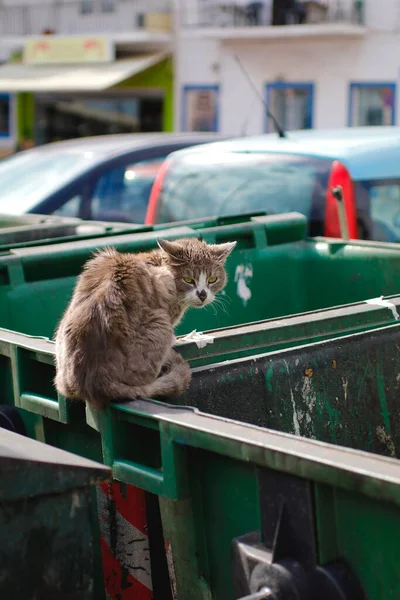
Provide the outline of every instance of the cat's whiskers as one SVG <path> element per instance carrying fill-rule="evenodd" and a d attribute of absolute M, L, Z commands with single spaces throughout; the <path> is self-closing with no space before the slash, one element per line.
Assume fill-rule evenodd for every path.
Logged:
<path fill-rule="evenodd" d="M 216 296 L 212 305 L 214 309 L 215 313 L 213 314 L 217 314 L 218 308 L 221 308 L 224 313 L 228 315 L 227 304 L 229 305 L 230 303 L 230 299 L 226 297 L 222 296 Z"/>

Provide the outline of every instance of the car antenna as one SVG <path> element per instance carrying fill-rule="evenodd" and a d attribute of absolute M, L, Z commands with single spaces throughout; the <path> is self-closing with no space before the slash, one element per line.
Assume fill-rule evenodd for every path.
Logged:
<path fill-rule="evenodd" d="M 267 103 L 259 92 L 257 88 L 242 63 L 238 55 L 234 53 L 234 56 L 239 65 L 240 68 L 250 85 L 257 95 L 263 104 L 267 117 L 272 121 L 277 132 L 280 138 L 286 138 L 286 134 L 279 124 L 277 120 L 268 107 Z"/>

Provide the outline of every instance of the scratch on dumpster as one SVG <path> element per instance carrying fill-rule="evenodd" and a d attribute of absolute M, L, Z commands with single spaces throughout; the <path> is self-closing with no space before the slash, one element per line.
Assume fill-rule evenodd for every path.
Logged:
<path fill-rule="evenodd" d="M 316 405 L 316 393 L 312 390 L 311 379 L 309 376 L 305 376 L 302 388 L 302 396 L 307 406 L 309 412 L 312 412 Z"/>
<path fill-rule="evenodd" d="M 293 421 L 294 431 L 296 435 L 300 436 L 300 426 L 299 419 L 297 414 L 295 401 L 293 392 L 290 380 L 290 377 L 289 366 L 286 360 L 284 362 L 285 364 L 288 376 L 289 385 L 291 400 L 293 411 Z"/>
<path fill-rule="evenodd" d="M 253 276 L 253 268 L 251 264 L 239 264 L 236 268 L 234 281 L 237 283 L 237 294 L 241 299 L 245 307 L 246 306 L 252 295 L 251 291 L 248 285 Z"/>
<path fill-rule="evenodd" d="M 345 402 L 347 402 L 348 386 L 348 380 L 343 377 L 342 380 L 342 385 L 344 394 L 344 398 Z"/>
<path fill-rule="evenodd" d="M 384 427 L 379 425 L 376 429 L 376 434 L 379 441 L 385 445 L 391 457 L 395 457 L 395 447 L 391 435 L 387 434 L 384 428 Z"/>
<path fill-rule="evenodd" d="M 390 300 L 384 300 L 383 296 L 379 296 L 381 297 L 371 299 L 364 301 L 368 304 L 372 305 L 381 306 L 387 308 L 392 312 L 394 319 L 399 320 L 400 318 L 398 312 L 394 303 L 389 301 Z"/>
<path fill-rule="evenodd" d="M 80 508 L 80 497 L 78 493 L 74 492 L 73 492 L 71 497 L 72 501 L 71 504 L 69 517 L 74 519 L 76 511 Z"/>

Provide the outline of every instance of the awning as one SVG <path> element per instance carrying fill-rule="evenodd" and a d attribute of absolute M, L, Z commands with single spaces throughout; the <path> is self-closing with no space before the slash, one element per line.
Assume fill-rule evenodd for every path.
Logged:
<path fill-rule="evenodd" d="M 131 59 L 118 60 L 112 63 L 103 64 L 71 65 L 40 65 L 6 64 L 0 66 L 0 92 L 35 92 L 98 91 L 105 90 L 143 71 L 165 59 L 169 55 L 166 53 L 144 55 Z"/>

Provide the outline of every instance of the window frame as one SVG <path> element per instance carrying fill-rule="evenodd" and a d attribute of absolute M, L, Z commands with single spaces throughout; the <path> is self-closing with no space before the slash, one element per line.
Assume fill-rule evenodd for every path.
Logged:
<path fill-rule="evenodd" d="M 397 117 L 396 113 L 397 91 L 397 86 L 396 82 L 379 81 L 375 81 L 357 82 L 354 81 L 349 84 L 348 92 L 349 96 L 348 101 L 348 114 L 347 123 L 348 127 L 362 127 L 362 125 L 357 125 L 352 123 L 352 118 L 354 102 L 354 90 L 373 88 L 390 88 L 393 93 L 393 105 L 392 116 L 390 125 L 385 126 L 395 126 Z"/>
<path fill-rule="evenodd" d="M 368 179 L 364 178 L 355 180 L 354 185 L 355 185 L 357 212 L 358 221 L 361 222 L 367 233 L 366 239 L 375 240 L 372 234 L 373 221 L 371 211 L 371 200 L 369 193 L 371 187 L 382 187 L 394 185 L 398 185 L 400 188 L 400 176 L 395 177 L 375 178 Z M 362 196 L 364 193 L 368 193 L 367 200 L 367 205 L 362 204 Z M 400 212 L 400 204 L 399 206 L 399 214 Z M 398 239 L 395 243 L 399 243 Z"/>
<path fill-rule="evenodd" d="M 269 82 L 265 84 L 265 97 L 266 105 L 269 109 L 271 105 L 271 93 L 275 90 L 298 89 L 306 89 L 309 93 L 309 113 L 310 115 L 309 126 L 301 130 L 313 129 L 314 125 L 315 88 L 315 83 L 307 81 L 302 82 L 298 81 L 294 82 L 290 81 L 280 81 L 278 82 Z M 268 117 L 265 110 L 264 113 L 264 133 L 270 133 L 274 132 L 274 125 Z M 278 124 L 282 127 L 285 125 L 280 123 Z"/>
<path fill-rule="evenodd" d="M 111 14 L 116 12 L 116 4 L 115 0 L 101 0 L 101 13 L 106 14 Z"/>
<path fill-rule="evenodd" d="M 83 16 L 90 15 L 94 14 L 94 4 L 93 0 L 82 0 L 80 1 L 79 10 L 79 14 Z"/>
<path fill-rule="evenodd" d="M 220 86 L 215 84 L 198 84 L 194 85 L 193 84 L 189 85 L 183 85 L 182 89 L 182 93 L 181 100 L 182 98 L 181 121 L 181 131 L 186 132 L 193 133 L 197 132 L 186 128 L 187 112 L 188 114 L 187 105 L 187 97 L 188 92 L 195 91 L 212 91 L 216 92 L 216 98 L 215 125 L 215 129 L 214 129 L 205 133 L 218 133 L 220 124 Z"/>

